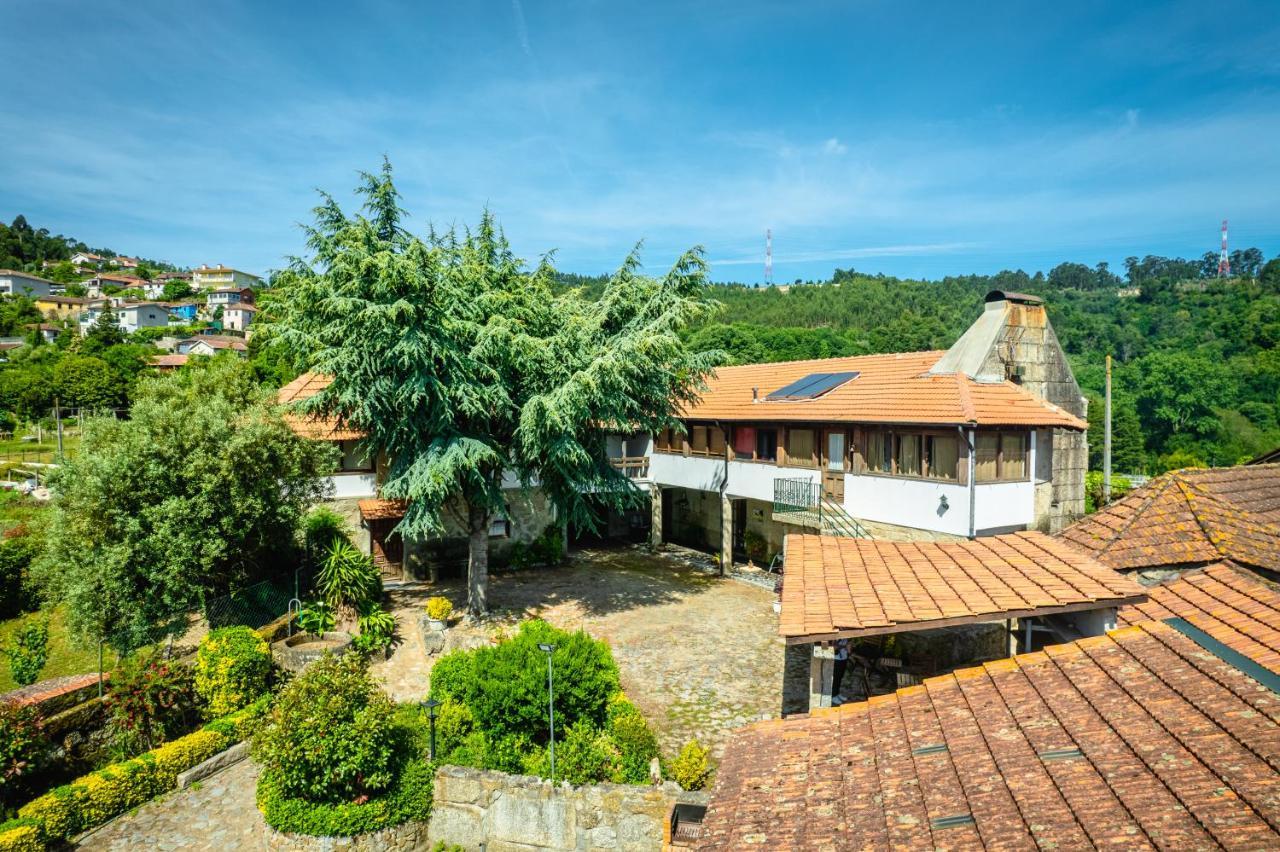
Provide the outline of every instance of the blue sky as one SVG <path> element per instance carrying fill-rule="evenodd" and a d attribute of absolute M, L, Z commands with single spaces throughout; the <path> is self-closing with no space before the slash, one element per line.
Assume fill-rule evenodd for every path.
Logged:
<path fill-rule="evenodd" d="M 529 259 L 555 248 L 560 269 L 586 273 L 609 271 L 642 238 L 649 270 L 659 271 L 687 246 L 705 245 L 716 280 L 761 280 L 764 229 L 774 232 L 775 281 L 828 276 L 834 267 L 917 276 L 1048 268 L 1063 259 L 1118 264 L 1130 253 L 1198 255 L 1217 246 L 1219 220 L 1231 217 L 1233 248 L 1256 244 L 1270 257 L 1280 252 L 1280 20 L 1274 3 L 972 3 L 535 2 L 531 0 L 456 3 L 84 2 L 0 0 L 0 211 L 98 245 L 184 264 L 219 262 L 261 273 L 303 249 L 297 222 L 309 220 L 318 187 L 349 203 L 356 172 L 391 157 L 414 228 L 472 222 L 486 204 L 496 213 L 517 251 Z"/>

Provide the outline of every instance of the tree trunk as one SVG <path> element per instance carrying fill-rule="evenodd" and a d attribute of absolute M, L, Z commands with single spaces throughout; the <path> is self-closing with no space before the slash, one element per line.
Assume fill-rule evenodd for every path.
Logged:
<path fill-rule="evenodd" d="M 484 508 L 469 504 L 468 510 L 469 544 L 468 581 L 468 612 L 474 619 L 487 615 L 487 582 L 489 547 L 489 512 Z"/>

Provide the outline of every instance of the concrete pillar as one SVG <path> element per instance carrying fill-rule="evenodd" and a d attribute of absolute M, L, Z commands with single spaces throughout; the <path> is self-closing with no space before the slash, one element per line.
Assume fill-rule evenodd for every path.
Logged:
<path fill-rule="evenodd" d="M 651 502 L 651 520 L 650 543 L 651 549 L 661 549 L 663 542 L 663 504 L 662 489 L 654 483 L 650 485 Z"/>
<path fill-rule="evenodd" d="M 834 646 L 815 644 L 811 646 L 809 710 L 831 707 L 834 675 Z"/>
<path fill-rule="evenodd" d="M 721 545 L 720 568 L 722 574 L 727 574 L 733 566 L 733 543 L 734 539 L 733 518 L 733 500 L 726 495 L 721 494 Z"/>

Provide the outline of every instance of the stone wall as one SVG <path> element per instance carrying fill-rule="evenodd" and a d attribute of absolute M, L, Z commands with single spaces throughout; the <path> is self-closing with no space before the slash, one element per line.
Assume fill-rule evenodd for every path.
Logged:
<path fill-rule="evenodd" d="M 265 821 L 259 819 L 262 831 L 262 848 L 271 852 L 358 852 L 408 852 L 412 850 L 427 849 L 427 825 L 420 822 L 409 822 L 367 834 L 353 837 L 319 837 L 278 832 L 266 825 Z"/>
<path fill-rule="evenodd" d="M 542 779 L 445 765 L 437 770 L 428 841 L 460 845 L 467 850 L 554 850 L 560 852 L 595 850 L 661 850 L 672 807 L 678 802 L 706 804 L 706 794 L 685 792 L 670 781 L 659 787 L 607 784 L 572 787 L 565 783 L 555 786 Z"/>

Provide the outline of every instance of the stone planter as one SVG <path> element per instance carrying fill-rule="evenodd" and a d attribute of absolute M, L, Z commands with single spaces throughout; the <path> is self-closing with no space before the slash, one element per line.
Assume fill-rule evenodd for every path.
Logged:
<path fill-rule="evenodd" d="M 304 633 L 271 644 L 273 655 L 281 667 L 291 671 L 298 672 L 328 652 L 337 655 L 344 653 L 350 648 L 353 638 L 350 633 L 334 631 L 317 636 Z"/>
<path fill-rule="evenodd" d="M 424 650 L 427 656 L 432 656 L 445 649 L 445 632 L 443 627 L 437 628 L 432 625 L 441 623 L 422 615 L 418 620 L 418 627 Z"/>
<path fill-rule="evenodd" d="M 351 852 L 409 852 L 413 850 L 427 848 L 427 824 L 413 821 L 367 834 L 350 837 L 321 837 L 277 832 L 261 820 L 263 848 L 272 852 L 285 852 L 285 850 L 301 852 L 335 852 L 342 849 Z"/>
<path fill-rule="evenodd" d="M 426 624 L 429 630 L 444 632 L 448 625 L 448 621 L 441 619 L 433 619 L 428 616 L 426 619 Z"/>

